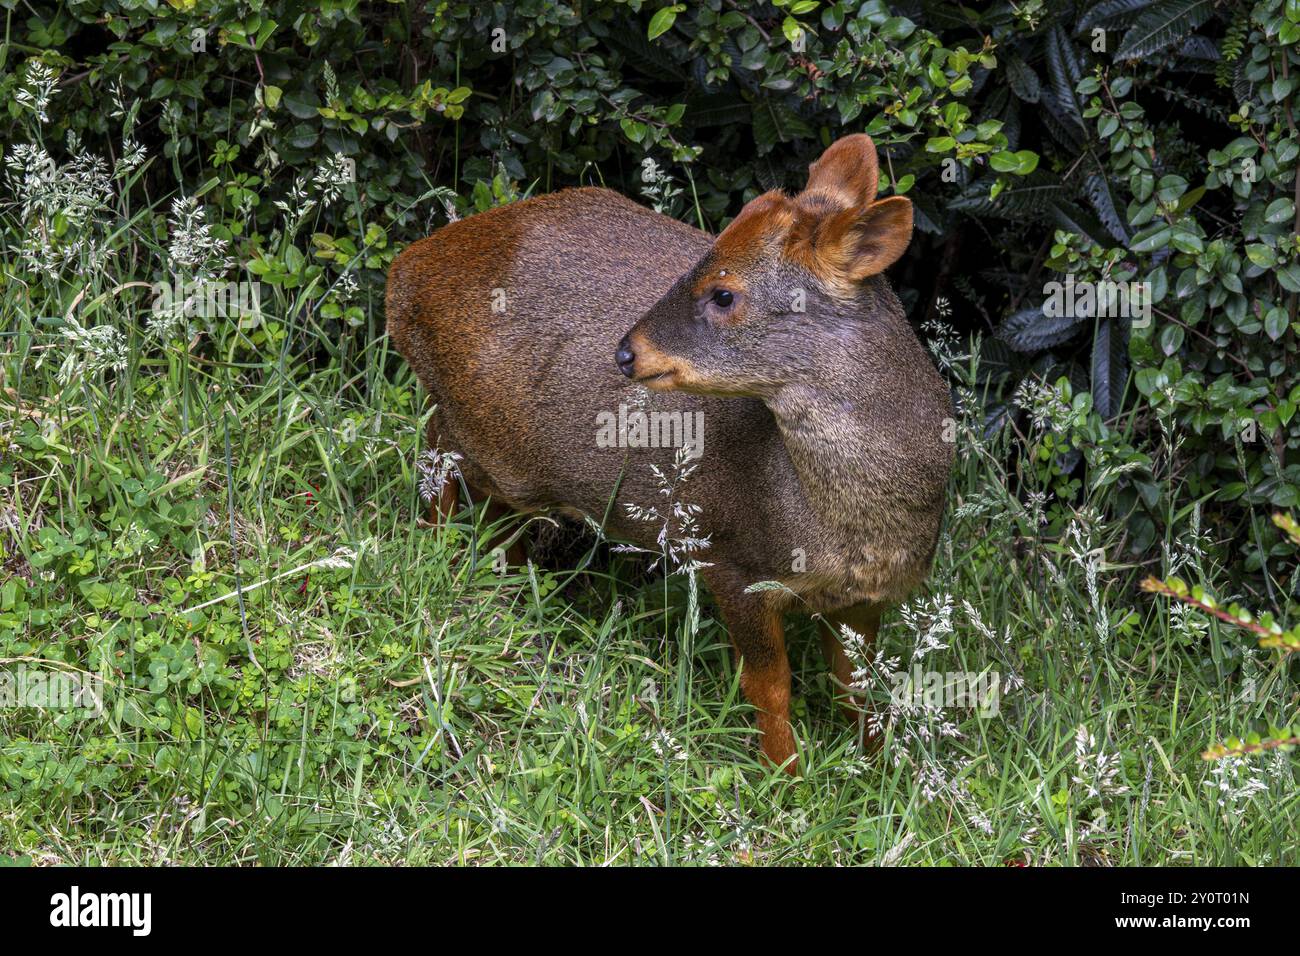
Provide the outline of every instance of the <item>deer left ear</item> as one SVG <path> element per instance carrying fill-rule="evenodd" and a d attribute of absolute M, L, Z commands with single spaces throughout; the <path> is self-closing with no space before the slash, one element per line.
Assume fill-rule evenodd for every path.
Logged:
<path fill-rule="evenodd" d="M 798 198 L 803 204 L 815 209 L 818 203 L 844 208 L 861 208 L 871 203 L 876 195 L 879 169 L 876 149 L 869 135 L 859 133 L 843 137 L 831 145 L 810 167 L 807 185 Z"/>
<path fill-rule="evenodd" d="M 900 258 L 909 245 L 913 228 L 912 203 L 906 197 L 894 196 L 870 203 L 861 209 L 846 209 L 821 218 L 813 226 L 805 248 L 813 271 L 834 284 L 853 284 L 882 272 Z"/>

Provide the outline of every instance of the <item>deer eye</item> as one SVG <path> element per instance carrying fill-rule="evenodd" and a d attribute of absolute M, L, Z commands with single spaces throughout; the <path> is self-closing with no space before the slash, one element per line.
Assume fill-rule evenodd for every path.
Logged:
<path fill-rule="evenodd" d="M 718 289 L 712 294 L 711 301 L 717 306 L 724 309 L 728 308 L 734 303 L 734 296 L 731 291 L 724 289 Z"/>

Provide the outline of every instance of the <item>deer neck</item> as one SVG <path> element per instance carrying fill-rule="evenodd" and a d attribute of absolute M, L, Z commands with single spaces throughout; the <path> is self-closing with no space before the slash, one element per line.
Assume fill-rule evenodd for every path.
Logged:
<path fill-rule="evenodd" d="M 793 470 L 790 492 L 799 497 L 823 527 L 849 536 L 877 538 L 896 528 L 899 520 L 926 504 L 925 493 L 913 484 L 918 441 L 939 441 L 938 424 L 926 402 L 916 403 L 919 383 L 905 374 L 863 336 L 846 338 L 842 350 L 830 360 L 817 362 L 795 381 L 784 385 L 765 398 L 780 431 Z"/>

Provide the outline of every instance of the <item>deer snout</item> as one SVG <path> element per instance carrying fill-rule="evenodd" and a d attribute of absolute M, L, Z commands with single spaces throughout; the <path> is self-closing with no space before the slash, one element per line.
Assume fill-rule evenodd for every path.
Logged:
<path fill-rule="evenodd" d="M 653 390 L 669 390 L 677 386 L 678 373 L 677 360 L 664 355 L 646 336 L 639 323 L 620 340 L 615 355 L 616 364 L 621 372 L 628 378 Z"/>
<path fill-rule="evenodd" d="M 620 370 L 626 377 L 630 378 L 634 377 L 636 355 L 632 348 L 629 336 L 625 335 L 619 343 L 615 356 L 616 362 Z"/>

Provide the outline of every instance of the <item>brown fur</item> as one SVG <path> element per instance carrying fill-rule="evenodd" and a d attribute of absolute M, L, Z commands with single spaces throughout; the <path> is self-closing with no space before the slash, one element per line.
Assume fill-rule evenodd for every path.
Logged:
<path fill-rule="evenodd" d="M 866 134 L 853 134 L 838 140 L 816 161 L 810 166 L 808 181 L 801 198 L 805 203 L 815 198 L 823 198 L 842 208 L 857 206 L 861 197 L 874 197 L 877 191 L 878 177 L 878 162 L 874 144 Z"/>
<path fill-rule="evenodd" d="M 940 436 L 952 412 L 947 392 L 880 272 L 903 252 L 912 224 L 906 199 L 875 200 L 876 158 L 867 136 L 837 141 L 812 168 L 808 190 L 793 198 L 775 191 L 753 200 L 717 239 L 603 189 L 570 190 L 511 204 L 445 227 L 402 253 L 391 268 L 387 297 L 388 331 L 436 402 L 429 441 L 463 456 L 462 471 L 470 488 L 520 512 L 548 508 L 601 519 L 612 496 L 608 534 L 655 549 L 660 527 L 630 518 L 623 504 L 663 505 L 651 466 L 671 467 L 675 448 L 597 448 L 597 414 L 628 404 L 652 412 L 704 413 L 705 447 L 696 472 L 680 491 L 681 499 L 697 505 L 712 546 L 698 554 L 742 665 L 742 688 L 757 709 L 767 758 L 793 771 L 795 746 L 788 719 L 790 677 L 781 618 L 787 611 L 816 611 L 828 621 L 823 648 L 839 683 L 851 683 L 851 667 L 832 627 L 845 622 L 872 639 L 882 606 L 901 599 L 926 576 L 935 545 L 952 449 Z M 613 356 L 628 326 L 638 387 L 620 373 Z M 709 302 L 719 287 L 735 293 L 734 307 L 722 312 Z M 790 589 L 746 593 L 749 584 L 773 579 Z M 493 289 L 505 292 L 505 312 L 492 311 Z M 806 312 L 790 308 L 793 292 L 805 293 Z"/>

